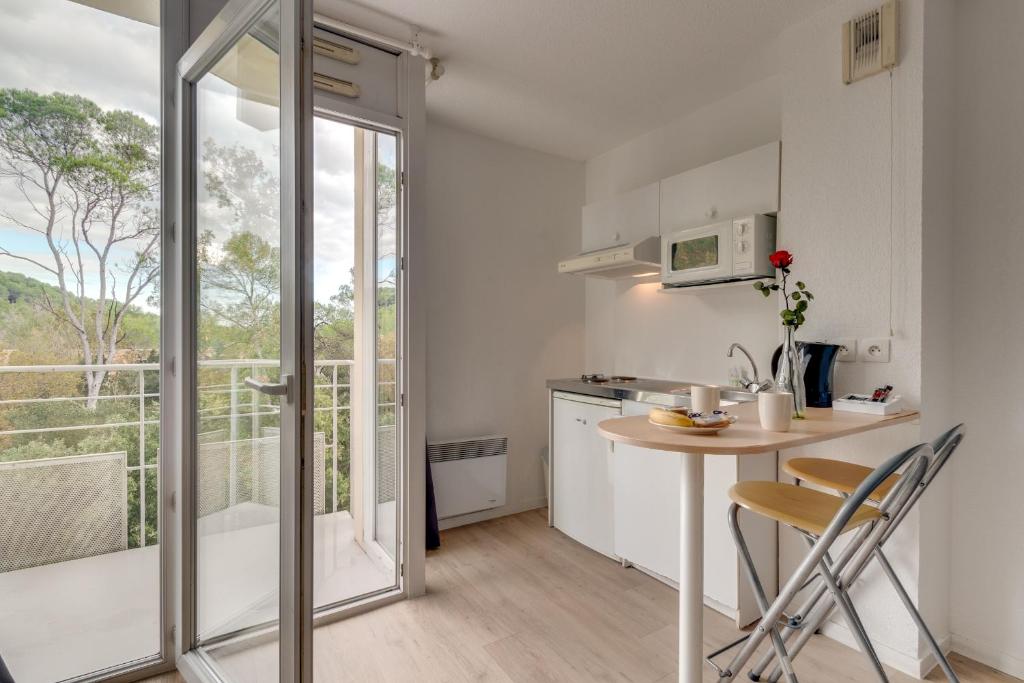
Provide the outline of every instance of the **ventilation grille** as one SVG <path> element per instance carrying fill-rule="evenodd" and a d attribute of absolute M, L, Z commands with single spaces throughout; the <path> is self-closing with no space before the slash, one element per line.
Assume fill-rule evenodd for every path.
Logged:
<path fill-rule="evenodd" d="M 429 443 L 427 448 L 428 458 L 431 463 L 437 463 L 497 456 L 507 455 L 507 437 L 501 436 L 489 436 L 457 441 Z"/>
<path fill-rule="evenodd" d="M 843 25 L 843 81 L 848 84 L 892 68 L 896 65 L 897 55 L 897 6 L 895 0 L 890 0 L 878 8 L 858 16 Z"/>

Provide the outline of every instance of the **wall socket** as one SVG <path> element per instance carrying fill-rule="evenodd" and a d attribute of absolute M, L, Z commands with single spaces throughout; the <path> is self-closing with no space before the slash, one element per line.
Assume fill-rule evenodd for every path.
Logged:
<path fill-rule="evenodd" d="M 876 362 L 885 363 L 890 361 L 891 347 L 891 338 L 869 338 L 861 341 L 859 359 L 865 362 Z"/>
<path fill-rule="evenodd" d="M 831 341 L 840 347 L 837 357 L 837 361 L 842 362 L 853 362 L 857 360 L 857 340 L 854 338 L 838 338 Z"/>

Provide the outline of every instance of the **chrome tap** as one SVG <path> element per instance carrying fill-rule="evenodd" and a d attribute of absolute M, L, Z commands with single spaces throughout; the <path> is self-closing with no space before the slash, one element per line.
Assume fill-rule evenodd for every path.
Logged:
<path fill-rule="evenodd" d="M 732 358 L 735 350 L 738 349 L 746 356 L 751 366 L 753 374 L 753 378 L 749 378 L 744 371 L 741 377 L 742 382 L 745 389 L 753 393 L 770 389 L 773 383 L 770 379 L 762 382 L 759 377 L 757 366 L 752 356 L 747 349 L 738 343 L 734 343 L 728 348 L 727 357 Z"/>

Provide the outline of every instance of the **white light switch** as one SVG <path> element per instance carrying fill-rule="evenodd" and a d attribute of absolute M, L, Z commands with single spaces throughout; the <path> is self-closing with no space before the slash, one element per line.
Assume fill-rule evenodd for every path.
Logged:
<path fill-rule="evenodd" d="M 861 361 L 868 362 L 880 362 L 884 363 L 890 361 L 891 345 L 891 338 L 871 338 L 860 341 L 860 352 L 859 357 Z"/>

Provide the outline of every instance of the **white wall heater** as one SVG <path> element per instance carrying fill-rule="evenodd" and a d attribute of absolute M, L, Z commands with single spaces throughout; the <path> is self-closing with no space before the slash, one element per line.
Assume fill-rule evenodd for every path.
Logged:
<path fill-rule="evenodd" d="M 507 436 L 484 436 L 460 440 L 428 442 L 427 450 L 434 487 L 438 518 L 443 519 L 502 506 L 506 499 Z"/>

